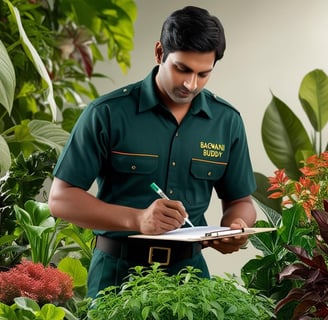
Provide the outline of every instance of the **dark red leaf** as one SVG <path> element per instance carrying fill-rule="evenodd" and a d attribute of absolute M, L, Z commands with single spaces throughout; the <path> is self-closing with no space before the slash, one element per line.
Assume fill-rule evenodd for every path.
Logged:
<path fill-rule="evenodd" d="M 317 247 L 322 251 L 320 252 L 322 252 L 326 255 L 328 256 L 328 244 L 320 242 L 318 239 L 316 242 Z"/>
<path fill-rule="evenodd" d="M 327 211 L 328 213 L 328 200 L 323 200 L 324 207 L 325 211 Z"/>
<path fill-rule="evenodd" d="M 287 249 L 289 250 L 298 256 L 298 257 L 302 262 L 311 267 L 320 269 L 323 272 L 328 272 L 327 270 L 327 266 L 325 260 L 322 255 L 317 255 L 312 258 L 310 257 L 305 249 L 300 247 L 290 246 L 288 244 Z"/>
<path fill-rule="evenodd" d="M 304 294 L 304 290 L 300 288 L 294 288 L 290 290 L 286 297 L 282 299 L 276 304 L 275 311 L 276 313 L 283 307 L 288 303 L 294 301 L 299 301 L 302 297 Z"/>
<path fill-rule="evenodd" d="M 319 210 L 312 210 L 311 213 L 318 225 L 320 230 L 320 233 L 324 241 L 328 244 L 328 213 L 327 211 Z"/>
<path fill-rule="evenodd" d="M 303 280 L 308 278 L 309 272 L 309 268 L 302 263 L 293 263 L 295 264 L 291 264 L 284 268 L 278 275 L 278 280 L 279 282 L 285 279 L 295 279 Z"/>

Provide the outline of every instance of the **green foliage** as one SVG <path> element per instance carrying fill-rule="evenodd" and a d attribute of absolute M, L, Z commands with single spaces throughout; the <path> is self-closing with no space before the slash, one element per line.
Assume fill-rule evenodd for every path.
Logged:
<path fill-rule="evenodd" d="M 35 319 L 36 320 L 61 320 L 65 319 L 70 320 L 79 320 L 71 312 L 63 307 L 52 304 L 46 304 L 41 307 L 33 300 L 28 298 L 19 297 L 15 299 L 15 303 L 13 305 L 9 306 L 0 302 L 0 319 L 7 320 Z"/>
<path fill-rule="evenodd" d="M 277 97 L 273 96 L 272 100 L 265 112 L 262 124 L 262 141 L 268 156 L 273 163 L 279 168 L 286 168 L 286 173 L 292 177 L 298 176 L 299 160 L 298 156 L 304 154 L 313 154 L 314 150 L 310 140 L 301 121 L 297 118 L 290 108 L 279 99 Z"/>
<path fill-rule="evenodd" d="M 61 238 L 59 234 L 61 220 L 53 218 L 51 215 L 47 204 L 38 202 L 33 200 L 29 200 L 25 204 L 23 209 L 15 204 L 14 208 L 16 216 L 16 222 L 24 232 L 24 235 L 27 239 L 31 253 L 31 260 L 34 262 L 40 262 L 45 266 L 49 264 L 59 245 Z"/>
<path fill-rule="evenodd" d="M 287 305 L 282 302 L 277 309 L 278 318 L 287 319 L 292 319 L 295 307 L 301 315 L 304 310 L 308 311 L 307 306 L 313 302 L 313 292 L 318 293 L 320 288 L 316 282 L 324 282 L 327 267 L 321 263 L 322 258 L 311 258 L 317 256 L 317 244 L 319 232 L 323 239 L 328 240 L 327 215 L 320 215 L 319 231 L 318 225 L 313 218 L 314 214 L 324 207 L 327 211 L 328 205 L 323 199 L 327 199 L 327 189 L 328 151 L 317 154 L 312 155 L 303 161 L 303 166 L 300 170 L 301 174 L 298 180 L 294 180 L 287 176 L 284 169 L 275 170 L 275 176 L 268 179 L 266 190 L 272 192 L 267 196 L 280 201 L 280 213 L 256 199 L 256 201 L 267 217 L 268 222 L 264 221 L 257 221 L 257 226 L 269 226 L 277 228 L 277 232 L 271 235 L 263 234 L 256 235 L 250 239 L 254 247 L 261 251 L 262 255 L 246 263 L 242 269 L 242 276 L 247 288 L 254 288 L 263 294 L 276 300 L 292 302 Z M 297 264 L 297 257 L 307 262 L 311 259 L 311 269 Z M 298 287 L 305 276 L 310 279 L 302 290 Z M 287 275 L 280 278 L 284 281 L 278 281 L 278 276 L 283 270 L 287 270 Z M 297 308 L 297 303 L 295 297 L 305 300 Z M 317 265 L 321 265 L 323 269 L 318 270 Z M 317 305 L 315 306 L 320 309 L 325 309 Z M 291 269 L 292 277 L 288 273 Z M 320 297 L 327 298 L 320 293 Z M 295 247 L 300 249 L 290 250 Z M 288 295 L 288 299 L 282 300 Z"/>
<path fill-rule="evenodd" d="M 86 287 L 87 283 L 87 269 L 81 264 L 80 260 L 69 257 L 66 257 L 60 261 L 58 265 L 58 269 L 68 274 L 72 277 L 73 281 L 73 286 L 76 287 Z"/>
<path fill-rule="evenodd" d="M 67 254 L 72 251 L 78 252 L 82 253 L 82 257 L 87 260 L 86 264 L 88 267 L 92 256 L 91 247 L 91 240 L 93 239 L 93 235 L 90 230 L 83 230 L 69 223 L 57 218 L 52 217 L 47 203 L 44 203 L 33 200 L 29 200 L 25 203 L 23 208 L 16 205 L 14 205 L 17 226 L 21 229 L 23 233 L 22 235 L 27 239 L 28 245 L 28 249 L 31 254 L 31 260 L 34 262 L 40 262 L 45 266 L 53 262 L 53 259 L 56 253 L 62 258 L 63 253 Z"/>
<path fill-rule="evenodd" d="M 107 59 L 116 59 L 124 73 L 130 66 L 130 53 L 133 48 L 134 24 L 137 12 L 135 2 L 131 0 L 120 1 L 112 0 L 97 1 L 77 0 L 56 0 L 51 3 L 43 1 L 0 0 L 0 135 L 0 159 L 0 177 L 4 176 L 10 165 L 10 152 L 17 156 L 21 150 L 26 157 L 38 150 L 53 147 L 59 150 L 66 141 L 68 134 L 78 117 L 85 102 L 98 96 L 98 92 L 92 82 L 92 77 L 105 77 L 105 75 L 94 73 L 94 67 L 97 61 L 104 59 L 99 47 L 107 45 Z M 50 123 L 59 119 L 64 123 L 63 127 Z M 65 112 L 71 108 L 79 110 L 76 112 Z"/>
<path fill-rule="evenodd" d="M 328 202 L 324 201 L 325 210 L 312 210 L 312 214 L 319 227 L 321 237 L 317 239 L 317 246 L 313 255 L 309 254 L 308 250 L 301 246 L 287 246 L 288 250 L 295 254 L 298 261 L 288 265 L 280 272 L 278 278 L 280 282 L 287 279 L 297 279 L 300 284 L 296 287 L 292 288 L 285 297 L 278 302 L 275 309 L 277 313 L 284 314 L 285 310 L 292 310 L 289 319 L 295 320 L 300 319 L 326 319 L 328 314 L 328 296 L 327 292 L 328 274 L 327 262 L 328 248 Z"/>
<path fill-rule="evenodd" d="M 256 172 L 257 189 L 253 196 L 269 221 L 258 221 L 256 226 L 277 227 L 277 232 L 269 235 L 263 234 L 251 236 L 251 243 L 262 252 L 262 256 L 258 256 L 244 265 L 241 271 L 242 276 L 247 288 L 254 288 L 263 294 L 276 300 L 282 299 L 290 290 L 298 285 L 297 281 L 293 279 L 286 279 L 278 284 L 277 276 L 282 269 L 296 260 L 296 256 L 286 249 L 285 245 L 300 246 L 312 254 L 315 248 L 315 237 L 317 233 L 317 227 L 305 217 L 304 209 L 298 204 L 289 209 L 283 208 L 280 198 L 269 198 L 268 189 L 270 185 L 267 177 L 262 174 Z M 320 155 L 327 147 L 322 138 L 322 132 L 328 121 L 328 76 L 321 70 L 316 69 L 305 75 L 301 82 L 298 95 L 302 107 L 314 131 L 309 134 L 300 120 L 284 102 L 274 95 L 264 114 L 262 122 L 262 139 L 264 147 L 269 158 L 278 169 L 285 170 L 287 176 L 296 181 L 300 178 L 302 173 L 300 169 L 309 157 L 315 154 Z M 280 312 L 287 320 L 292 317 L 293 308 L 283 308 Z M 309 197 L 317 196 L 310 191 Z"/>
<path fill-rule="evenodd" d="M 55 164 L 57 156 L 55 150 L 48 150 L 44 152 L 36 152 L 26 159 L 21 153 L 18 157 L 13 158 L 12 166 L 6 176 L 0 180 L 0 265 L 5 265 L 9 266 L 15 264 L 26 248 L 22 246 L 24 243 L 15 232 L 16 225 L 15 218 L 15 213 L 13 207 L 15 204 L 23 208 L 25 202 L 39 195 L 44 184 L 44 180 L 50 176 Z M 13 246 L 14 240 L 16 242 Z"/>
<path fill-rule="evenodd" d="M 323 131 L 328 121 L 328 77 L 323 70 L 315 69 L 304 76 L 301 82 L 298 95 L 300 102 L 313 130 L 309 135 L 303 124 L 291 109 L 281 100 L 277 97 L 273 95 L 270 103 L 266 109 L 262 121 L 262 141 L 267 154 L 272 163 L 279 169 L 285 169 L 288 176 L 296 181 L 300 176 L 300 168 L 303 161 L 313 154 L 319 154 L 327 149 L 327 142 L 323 141 Z M 267 188 L 263 188 L 263 182 L 266 177 L 261 174 L 256 172 L 256 178 L 258 187 L 253 196 L 268 206 L 277 209 L 277 202 L 267 199 Z"/>
<path fill-rule="evenodd" d="M 213 319 L 217 320 L 224 319 L 271 319 L 273 306 L 270 300 L 242 289 L 234 279 L 225 279 L 218 277 L 210 279 L 202 279 L 197 276 L 197 270 L 190 267 L 173 276 L 169 276 L 160 268 L 158 264 L 154 264 L 150 269 L 135 266 L 134 271 L 130 276 L 129 281 L 124 283 L 121 287 L 110 287 L 99 293 L 98 297 L 93 301 L 89 314 L 89 318 L 98 320 L 107 319 L 138 319 L 143 320 L 158 319 L 189 319 L 204 319 L 208 320 Z"/>
<path fill-rule="evenodd" d="M 133 47 L 134 27 L 137 11 L 134 0 L 106 0 L 100 1 L 76 0 L 32 1 L 10 0 L 0 0 L 0 155 L 0 246 L 0 267 L 9 267 L 18 263 L 23 255 L 43 263 L 56 262 L 61 267 L 68 269 L 76 278 L 75 296 L 68 306 L 81 319 L 86 316 L 89 301 L 84 298 L 86 291 L 85 274 L 91 260 L 93 235 L 91 230 L 85 230 L 51 217 L 46 205 L 34 200 L 42 188 L 44 182 L 51 174 L 59 152 L 65 143 L 72 128 L 87 102 L 97 97 L 98 93 L 92 81 L 94 77 L 105 77 L 109 75 L 95 74 L 94 68 L 97 61 L 106 59 L 101 52 L 107 52 L 107 59 L 115 59 L 125 74 L 130 66 L 130 53 Z M 7 319 L 62 319 L 62 312 L 55 306 L 39 307 L 34 305 L 27 308 L 18 300 L 11 308 L 0 306 L 0 319 L 5 309 L 10 314 Z M 65 319 L 76 319 L 66 309 Z M 73 257 L 74 259 L 69 268 L 64 263 Z"/>
<path fill-rule="evenodd" d="M 262 252 L 262 255 L 248 261 L 241 269 L 241 276 L 245 284 L 246 288 L 256 290 L 260 293 L 275 300 L 278 300 L 285 296 L 290 289 L 296 284 L 292 281 L 278 282 L 277 277 L 278 273 L 285 267 L 296 260 L 296 257 L 286 249 L 285 245 L 296 245 L 304 247 L 309 252 L 313 252 L 316 245 L 315 240 L 316 230 L 312 223 L 308 222 L 303 208 L 299 205 L 294 206 L 289 209 L 284 210 L 281 214 L 266 206 L 261 204 L 263 211 L 267 217 L 268 221 L 260 221 L 256 222 L 256 227 L 274 227 L 278 230 L 273 233 L 267 233 L 252 235 L 249 239 L 255 248 Z"/>

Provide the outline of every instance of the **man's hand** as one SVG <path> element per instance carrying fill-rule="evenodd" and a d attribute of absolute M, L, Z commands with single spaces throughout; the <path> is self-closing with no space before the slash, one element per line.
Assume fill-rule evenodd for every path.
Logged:
<path fill-rule="evenodd" d="M 248 236 L 242 235 L 238 235 L 238 236 L 222 238 L 213 240 L 205 241 L 201 242 L 204 248 L 209 247 L 211 247 L 225 254 L 230 253 L 237 251 L 244 246 L 248 239 Z M 238 229 L 247 227 L 246 223 L 244 222 L 240 219 L 238 219 L 239 221 L 231 224 L 230 227 L 232 229 Z"/>
<path fill-rule="evenodd" d="M 180 201 L 161 199 L 157 199 L 147 208 L 143 210 L 139 218 L 139 228 L 141 233 L 146 234 L 159 234 L 179 228 L 185 223 L 184 219 L 188 216 L 183 205 Z"/>

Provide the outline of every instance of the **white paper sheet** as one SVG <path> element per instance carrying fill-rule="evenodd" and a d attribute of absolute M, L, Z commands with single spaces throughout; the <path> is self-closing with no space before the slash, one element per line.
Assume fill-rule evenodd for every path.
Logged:
<path fill-rule="evenodd" d="M 177 229 L 163 234 L 157 235 L 143 235 L 143 234 L 128 236 L 131 238 L 155 239 L 160 240 L 165 240 L 186 241 L 191 242 L 218 239 L 218 238 L 235 236 L 246 235 L 263 232 L 270 232 L 276 230 L 275 228 L 247 228 L 243 229 L 233 230 L 228 227 L 208 226 L 200 226 L 192 228 L 193 227 L 183 228 Z"/>

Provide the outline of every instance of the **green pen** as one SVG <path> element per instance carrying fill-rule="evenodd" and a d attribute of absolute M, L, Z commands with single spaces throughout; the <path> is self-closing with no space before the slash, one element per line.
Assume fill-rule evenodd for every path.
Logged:
<path fill-rule="evenodd" d="M 158 187 L 156 183 L 153 182 L 150 186 L 161 198 L 165 199 L 170 200 L 166 194 Z M 191 227 L 195 227 L 194 226 L 188 218 L 185 218 L 185 222 L 189 224 Z"/>

